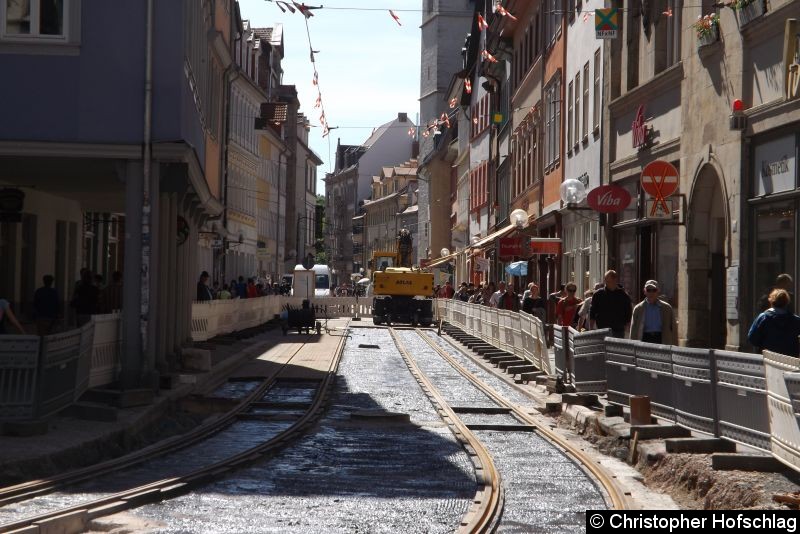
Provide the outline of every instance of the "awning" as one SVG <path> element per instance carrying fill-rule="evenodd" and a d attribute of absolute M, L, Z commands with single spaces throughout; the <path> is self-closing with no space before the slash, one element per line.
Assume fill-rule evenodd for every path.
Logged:
<path fill-rule="evenodd" d="M 485 247 L 490 244 L 493 244 L 494 240 L 508 233 L 516 228 L 516 226 L 512 224 L 487 236 L 471 246 L 471 248 L 476 249 L 480 249 Z"/>
<path fill-rule="evenodd" d="M 459 254 L 456 252 L 449 255 L 438 258 L 434 260 L 425 267 L 427 268 L 431 268 L 445 263 L 455 258 Z"/>

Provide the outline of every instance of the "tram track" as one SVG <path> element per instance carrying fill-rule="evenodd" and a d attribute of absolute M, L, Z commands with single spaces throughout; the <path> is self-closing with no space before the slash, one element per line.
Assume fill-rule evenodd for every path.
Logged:
<path fill-rule="evenodd" d="M 303 381 L 313 384 L 313 398 L 307 403 L 283 403 L 286 407 L 295 409 L 307 405 L 305 412 L 293 421 L 287 421 L 276 428 L 277 433 L 267 440 L 231 455 L 177 476 L 163 478 L 110 493 L 102 497 L 45 511 L 0 525 L 0 532 L 20 532 L 54 531 L 66 533 L 83 531 L 93 519 L 180 495 L 241 467 L 274 454 L 297 438 L 313 425 L 322 413 L 330 394 L 347 335 L 338 340 L 335 353 L 321 379 Z M 251 407 L 274 407 L 275 403 L 258 402 L 280 384 L 293 384 L 297 379 L 282 381 L 280 372 L 289 367 L 308 343 L 301 343 L 274 373 L 226 415 L 185 435 L 174 438 L 126 456 L 45 480 L 21 484 L 0 490 L 0 503 L 26 505 L 38 497 L 66 489 L 91 479 L 110 479 L 112 474 L 123 475 L 120 470 L 127 468 L 145 469 L 148 461 L 165 461 L 171 453 L 192 452 L 186 448 L 224 437 L 237 421 L 250 421 L 262 419 L 257 410 L 253 413 L 249 412 Z"/>
<path fill-rule="evenodd" d="M 395 328 L 388 328 L 393 340 L 407 366 L 444 421 L 465 449 L 474 465 L 476 480 L 480 487 L 473 500 L 473 505 L 464 517 L 460 526 L 459 532 L 479 533 L 492 532 L 500 518 L 503 501 L 500 475 L 489 452 L 461 419 L 427 376 L 422 372 L 397 335 Z"/>
<path fill-rule="evenodd" d="M 416 331 L 420 337 L 457 371 L 501 406 L 526 424 L 530 425 L 539 434 L 562 449 L 594 477 L 604 490 L 611 506 L 615 509 L 625 509 L 627 505 L 627 500 L 624 493 L 610 475 L 580 449 L 542 424 L 525 410 L 507 400 L 496 390 L 474 376 L 469 370 L 465 368 L 453 357 L 436 344 L 426 333 L 418 329 Z M 507 384 L 517 390 L 523 392 L 523 390 L 514 384 Z M 456 346 L 454 350 L 460 350 Z"/>
<path fill-rule="evenodd" d="M 448 424 L 464 437 L 465 448 L 476 462 L 476 470 L 482 473 L 484 465 L 491 465 L 494 472 L 499 458 L 507 470 L 509 463 L 501 457 L 493 458 L 484 444 L 474 445 L 479 438 L 494 436 L 494 451 L 500 441 L 507 446 L 524 444 L 536 439 L 537 447 L 550 447 L 555 452 L 549 453 L 542 449 L 544 455 L 562 454 L 565 462 L 573 464 L 574 477 L 580 474 L 587 481 L 581 484 L 594 487 L 599 499 L 594 506 L 622 509 L 628 507 L 625 493 L 610 475 L 582 450 L 557 434 L 519 405 L 515 404 L 472 372 L 431 338 L 428 331 L 413 328 L 413 334 L 421 339 L 431 352 L 418 347 L 412 358 L 401 337 L 410 342 L 410 329 L 391 329 L 392 337 L 415 377 L 432 399 Z M 483 532 L 498 528 L 504 514 L 503 503 L 509 500 L 502 496 L 504 484 L 485 486 L 476 495 L 475 508 L 462 524 L 462 531 Z M 469 382 L 465 389 L 475 389 L 485 396 L 483 401 L 477 393 L 465 393 L 456 380 L 425 364 L 434 374 L 436 383 L 441 384 L 444 390 L 438 390 L 433 382 L 413 360 L 424 352 L 434 354 L 445 362 L 445 367 L 452 368 L 451 374 Z M 469 406 L 450 406 L 446 399 L 447 395 L 455 400 L 466 399 Z M 522 395 L 533 400 L 532 396 L 514 384 L 506 384 Z M 457 347 L 447 344 L 469 361 L 475 361 Z M 500 481 L 503 473 L 491 473 L 492 479 Z M 575 500 L 578 509 L 592 506 Z M 489 456 L 471 454 L 472 450 L 479 451 Z M 489 492 L 496 492 L 499 498 L 490 497 Z M 534 433 L 539 438 L 524 438 Z M 460 428 L 453 418 L 461 422 Z M 518 474 L 512 470 L 512 477 Z"/>

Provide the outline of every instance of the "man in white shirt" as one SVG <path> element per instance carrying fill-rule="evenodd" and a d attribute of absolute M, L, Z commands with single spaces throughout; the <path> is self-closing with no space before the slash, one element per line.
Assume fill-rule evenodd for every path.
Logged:
<path fill-rule="evenodd" d="M 506 283 L 502 280 L 498 282 L 498 290 L 492 296 L 489 303 L 490 307 L 497 308 L 499 307 L 499 303 L 501 298 L 506 292 Z"/>

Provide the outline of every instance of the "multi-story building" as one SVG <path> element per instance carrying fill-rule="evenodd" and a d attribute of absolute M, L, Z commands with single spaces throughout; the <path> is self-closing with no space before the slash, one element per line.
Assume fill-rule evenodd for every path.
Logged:
<path fill-rule="evenodd" d="M 256 258 L 258 249 L 259 233 L 258 193 L 260 184 L 259 172 L 263 170 L 260 160 L 259 147 L 259 132 L 255 127 L 255 118 L 260 115 L 261 106 L 267 101 L 267 96 L 257 82 L 258 77 L 259 57 L 262 51 L 260 44 L 261 39 L 250 26 L 250 22 L 244 19 L 241 23 L 241 32 L 234 46 L 234 61 L 237 68 L 232 78 L 230 93 L 230 115 L 228 133 L 228 148 L 226 164 L 226 201 L 224 255 L 224 268 L 220 274 L 223 281 L 240 276 L 251 277 L 257 274 Z"/>
<path fill-rule="evenodd" d="M 423 3 L 421 34 L 420 95 L 420 123 L 423 127 L 432 121 L 438 120 L 442 113 L 451 113 L 446 97 L 450 81 L 455 74 L 463 69 L 460 52 L 465 36 L 473 25 L 475 5 L 474 0 L 428 0 Z M 429 156 L 436 148 L 437 140 L 433 136 L 420 139 L 419 161 L 420 167 L 418 227 L 418 249 L 421 258 L 438 257 L 441 247 L 450 247 L 450 212 L 446 208 L 450 194 L 450 169 L 440 165 L 428 165 Z"/>
<path fill-rule="evenodd" d="M 640 298 L 643 281 L 657 278 L 665 296 L 678 310 L 680 342 L 684 345 L 736 349 L 747 345 L 746 332 L 758 310 L 757 299 L 773 285 L 777 274 L 788 273 L 794 278 L 796 294 L 798 270 L 797 223 L 798 182 L 796 160 L 800 103 L 791 83 L 791 64 L 797 64 L 797 29 L 790 20 L 800 17 L 798 2 L 753 0 L 736 11 L 705 1 L 690 6 L 671 0 L 665 8 L 625 1 L 622 39 L 611 41 L 606 47 L 607 139 L 604 161 L 608 180 L 627 189 L 637 201 L 610 222 L 611 243 L 609 265 L 622 273 L 622 280 L 634 299 Z M 676 193 L 666 200 L 667 210 L 652 210 L 657 199 L 642 190 L 642 169 L 656 159 L 671 163 L 678 172 Z M 693 22 L 707 15 L 709 23 Z"/>
<path fill-rule="evenodd" d="M 602 144 L 601 139 L 603 50 L 603 41 L 596 38 L 594 19 L 590 14 L 597 8 L 603 8 L 602 0 L 586 0 L 577 4 L 575 12 L 569 13 L 566 18 L 566 41 L 568 45 L 565 70 L 566 98 L 566 118 L 564 128 L 564 180 L 580 180 L 587 192 L 601 185 L 601 166 Z M 605 252 L 605 242 L 600 231 L 598 212 L 586 209 L 585 202 L 576 210 L 564 206 L 561 211 L 563 248 L 562 265 L 562 282 L 575 281 L 579 295 L 602 280 L 605 266 L 601 252 Z"/>
<path fill-rule="evenodd" d="M 417 188 L 417 161 L 413 159 L 397 166 L 384 167 L 380 175 L 373 178 L 371 199 L 364 201 L 364 263 L 368 265 L 368 274 L 377 267 L 369 262 L 374 251 L 394 251 L 396 247 L 396 238 L 398 231 L 404 228 L 403 223 L 413 216 L 413 210 L 405 213 L 411 207 L 416 196 L 415 192 Z M 412 241 L 416 237 L 413 227 L 405 227 L 412 233 Z M 413 257 L 412 262 L 417 260 Z"/>
<path fill-rule="evenodd" d="M 120 265 L 124 282 L 122 387 L 154 383 L 156 368 L 166 368 L 166 356 L 178 353 L 190 335 L 191 304 L 199 271 L 199 232 L 210 218 L 221 217 L 223 150 L 225 131 L 224 75 L 231 64 L 232 1 L 205 1 L 182 3 L 160 2 L 97 3 L 68 1 L 43 25 L 43 2 L 27 2 L 0 9 L 0 63 L 7 78 L 16 81 L 0 85 L 0 98 L 9 105 L 0 124 L 0 184 L 4 184 L 4 195 L 25 194 L 19 219 L 6 215 L 0 227 L 0 292 L 24 318 L 30 311 L 31 297 L 43 275 L 53 274 L 64 307 L 69 300 L 79 271 L 84 265 L 84 214 L 124 214 L 124 227 L 113 232 L 124 251 Z M 57 73 L 59 91 L 44 91 Z M 126 24 L 107 24 L 109 20 L 124 20 Z"/>
<path fill-rule="evenodd" d="M 293 202 L 295 207 L 295 247 L 297 251 L 297 257 L 302 259 L 315 254 L 316 200 L 316 191 L 317 169 L 323 162 L 308 146 L 308 137 L 310 129 L 310 124 L 308 120 L 302 113 L 297 116 L 297 140 L 294 148 L 296 152 L 295 187 Z"/>
<path fill-rule="evenodd" d="M 362 213 L 363 202 L 371 197 L 372 185 L 372 178 L 380 173 L 383 166 L 399 164 L 415 156 L 416 144 L 407 131 L 415 126 L 408 118 L 406 113 L 400 112 L 396 118 L 375 129 L 370 137 L 361 145 L 345 145 L 337 144 L 337 154 L 334 172 L 326 175 L 326 215 L 331 226 L 328 230 L 327 237 L 331 254 L 331 267 L 336 273 L 333 278 L 336 283 L 349 282 L 353 273 L 365 267 L 354 257 L 353 250 L 354 230 L 352 224 L 362 225 L 361 219 L 353 219 Z M 355 234 L 355 239 L 360 241 L 362 234 Z"/>

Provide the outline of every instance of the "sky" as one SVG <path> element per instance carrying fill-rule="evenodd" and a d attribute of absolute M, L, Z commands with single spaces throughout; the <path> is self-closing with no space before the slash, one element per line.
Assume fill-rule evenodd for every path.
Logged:
<path fill-rule="evenodd" d="M 374 128 L 394 119 L 398 112 L 406 112 L 414 123 L 419 112 L 420 72 L 420 29 L 422 0 L 377 0 L 371 3 L 360 0 L 328 0 L 317 3 L 305 0 L 308 5 L 325 7 L 313 11 L 314 15 L 308 19 L 308 35 L 304 17 L 299 13 L 282 12 L 274 2 L 265 0 L 239 0 L 241 15 L 255 27 L 271 26 L 277 23 L 283 24 L 285 56 L 283 60 L 284 84 L 297 86 L 301 109 L 311 122 L 310 146 L 324 162 L 318 169 L 317 192 L 324 195 L 323 177 L 333 169 L 337 139 L 343 144 L 360 144 L 368 139 Z M 320 108 L 314 109 L 317 93 L 313 83 L 313 68 L 310 60 L 309 34 L 314 51 L 323 106 L 331 132 L 323 139 L 320 124 Z M 401 27 L 388 13 L 389 8 L 400 18 Z"/>

